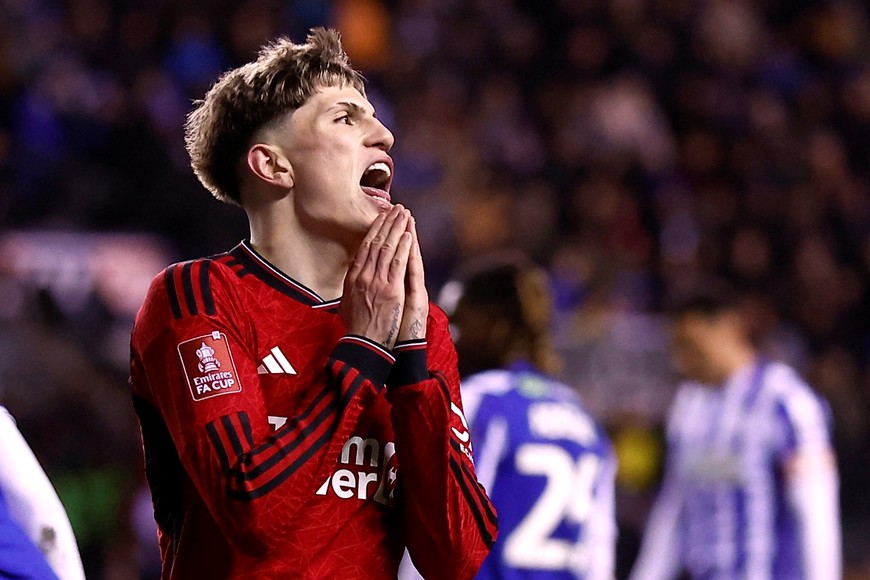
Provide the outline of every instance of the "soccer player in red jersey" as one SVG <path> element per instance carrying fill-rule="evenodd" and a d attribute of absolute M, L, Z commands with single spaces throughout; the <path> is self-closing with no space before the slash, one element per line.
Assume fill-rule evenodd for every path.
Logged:
<path fill-rule="evenodd" d="M 170 266 L 155 278 L 132 330 L 131 378 L 134 403 L 140 422 L 165 578 L 393 578 L 406 545 L 418 569 L 428 578 L 471 578 L 496 538 L 497 517 L 475 474 L 460 395 L 456 355 L 443 312 L 429 303 L 413 216 L 390 200 L 392 135 L 375 116 L 359 74 L 351 68 L 336 32 L 315 28 L 303 45 L 281 39 L 264 47 L 256 60 L 222 76 L 188 116 L 186 141 L 195 173 L 216 198 L 242 206 L 250 221 L 250 238 L 224 254 Z"/>

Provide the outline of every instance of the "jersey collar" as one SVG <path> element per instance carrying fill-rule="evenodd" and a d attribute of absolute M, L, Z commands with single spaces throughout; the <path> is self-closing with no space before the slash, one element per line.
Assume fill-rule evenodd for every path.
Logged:
<path fill-rule="evenodd" d="M 229 252 L 237 261 L 241 263 L 248 272 L 272 288 L 302 303 L 314 308 L 323 309 L 337 308 L 340 302 L 340 298 L 326 301 L 314 291 L 292 278 L 272 264 L 252 247 L 248 240 L 244 240 Z"/>

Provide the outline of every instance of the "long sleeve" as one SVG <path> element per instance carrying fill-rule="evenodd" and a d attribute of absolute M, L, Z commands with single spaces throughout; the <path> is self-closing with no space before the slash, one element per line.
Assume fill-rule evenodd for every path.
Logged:
<path fill-rule="evenodd" d="M 842 573 L 841 534 L 839 519 L 838 490 L 838 479 L 833 457 L 829 454 L 807 454 L 792 457 L 786 485 L 789 505 L 795 515 L 798 522 L 800 536 L 799 540 L 806 580 L 834 580 L 840 578 Z"/>
<path fill-rule="evenodd" d="M 775 418 L 779 435 L 781 468 L 785 478 L 785 493 L 788 506 L 795 519 L 803 573 L 805 580 L 831 580 L 841 578 L 842 571 L 841 533 L 839 511 L 838 476 L 835 456 L 829 440 L 828 416 L 824 404 L 815 397 L 808 387 L 795 390 L 794 395 L 777 401 Z"/>
<path fill-rule="evenodd" d="M 640 552 L 630 575 L 630 580 L 665 580 L 675 578 L 679 570 L 679 521 L 682 502 L 677 485 L 671 476 L 667 475 L 652 509 L 645 528 Z"/>
<path fill-rule="evenodd" d="M 594 501 L 588 521 L 585 541 L 594 557 L 590 558 L 591 564 L 585 575 L 586 580 L 610 580 L 614 578 L 616 556 L 615 552 L 617 532 L 615 505 L 615 479 L 617 468 L 616 458 L 612 455 L 604 459 L 601 476 L 594 494 Z"/>
<path fill-rule="evenodd" d="M 460 579 L 473 577 L 495 540 L 497 533 L 496 513 L 483 487 L 478 483 L 472 459 L 470 434 L 463 414 L 455 352 L 447 330 L 446 316 L 433 305 L 427 332 L 428 345 L 401 345 L 397 352 L 399 369 L 419 369 L 415 371 L 403 371 L 388 384 L 399 465 L 400 498 L 408 549 L 415 566 L 426 579 Z"/>
<path fill-rule="evenodd" d="M 391 354 L 362 338 L 336 336 L 332 354 L 299 385 L 301 411 L 276 430 L 270 425 L 256 358 L 251 346 L 255 341 L 244 312 L 244 305 L 215 273 L 208 273 L 208 262 L 198 262 L 184 272 L 171 268 L 156 280 L 134 328 L 131 370 L 135 404 L 146 448 L 146 471 L 152 484 L 156 518 L 162 529 L 174 533 L 182 524 L 172 519 L 179 509 L 173 509 L 172 500 L 153 492 L 155 487 L 171 490 L 181 483 L 171 479 L 173 460 L 185 472 L 229 543 L 252 554 L 264 554 L 285 544 L 289 535 L 301 533 L 300 517 L 305 517 L 309 498 L 330 473 L 364 405 L 364 398 L 381 389 L 394 360 Z"/>
<path fill-rule="evenodd" d="M 36 546 L 40 548 L 53 571 L 62 580 L 77 580 L 85 577 L 74 534 L 65 510 L 48 478 L 28 445 L 18 430 L 12 417 L 5 408 L 0 407 L 0 487 L 8 503 L 10 514 Z"/>

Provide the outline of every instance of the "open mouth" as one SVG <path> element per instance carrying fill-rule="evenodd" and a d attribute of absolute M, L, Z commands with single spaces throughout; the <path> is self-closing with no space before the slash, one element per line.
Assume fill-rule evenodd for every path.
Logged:
<path fill-rule="evenodd" d="M 388 163 L 382 161 L 378 161 L 370 165 L 363 174 L 360 180 L 360 185 L 363 191 L 368 195 L 388 201 L 390 201 L 390 196 L 389 191 L 392 178 L 392 170 Z"/>

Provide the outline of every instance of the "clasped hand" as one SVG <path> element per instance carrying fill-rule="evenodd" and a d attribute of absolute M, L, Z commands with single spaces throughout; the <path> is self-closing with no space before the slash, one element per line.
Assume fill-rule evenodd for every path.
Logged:
<path fill-rule="evenodd" d="M 424 338 L 429 305 L 428 296 L 425 286 L 423 264 L 414 220 L 409 211 L 399 204 L 389 210 L 381 212 L 368 231 L 345 277 L 341 311 L 342 318 L 348 333 L 363 336 L 391 349 L 396 342 Z"/>

